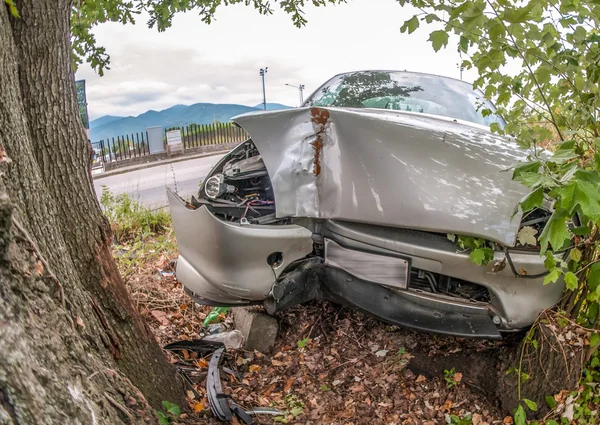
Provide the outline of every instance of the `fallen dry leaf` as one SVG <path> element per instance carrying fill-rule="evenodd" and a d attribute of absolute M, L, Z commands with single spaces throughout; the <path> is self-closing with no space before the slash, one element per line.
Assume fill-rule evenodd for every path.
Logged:
<path fill-rule="evenodd" d="M 166 313 L 160 310 L 152 310 L 150 313 L 160 324 L 165 326 L 170 324 L 171 323 L 167 318 L 167 317 Z"/>
<path fill-rule="evenodd" d="M 199 413 L 203 411 L 205 408 L 205 407 L 202 403 L 197 401 L 193 405 L 193 409 L 195 413 Z"/>
<path fill-rule="evenodd" d="M 428 379 L 425 376 L 421 375 L 419 375 L 416 380 L 415 382 L 417 382 L 417 383 L 426 381 Z"/>
<path fill-rule="evenodd" d="M 284 392 L 287 393 L 290 391 L 294 383 L 296 378 L 295 377 L 291 377 L 287 379 L 284 389 Z"/>
<path fill-rule="evenodd" d="M 511 416 L 507 416 L 503 419 L 503 423 L 506 424 L 513 424 L 513 418 Z"/>
<path fill-rule="evenodd" d="M 207 368 L 208 366 L 208 361 L 203 358 L 199 358 L 195 363 L 196 367 L 201 368 Z"/>
<path fill-rule="evenodd" d="M 463 375 L 462 373 L 458 372 L 453 375 L 453 379 L 456 383 L 460 383 L 462 381 Z"/>
<path fill-rule="evenodd" d="M 249 366 L 249 371 L 252 373 L 259 372 L 262 368 L 261 366 L 254 364 L 253 364 Z"/>

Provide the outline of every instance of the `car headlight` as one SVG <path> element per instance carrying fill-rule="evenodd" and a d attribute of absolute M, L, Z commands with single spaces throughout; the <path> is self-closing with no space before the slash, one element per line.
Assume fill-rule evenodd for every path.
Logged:
<path fill-rule="evenodd" d="M 224 183 L 224 178 L 223 174 L 217 174 L 207 179 L 204 185 L 204 190 L 206 195 L 211 199 L 215 199 L 227 193 L 232 193 L 235 191 L 235 187 Z"/>

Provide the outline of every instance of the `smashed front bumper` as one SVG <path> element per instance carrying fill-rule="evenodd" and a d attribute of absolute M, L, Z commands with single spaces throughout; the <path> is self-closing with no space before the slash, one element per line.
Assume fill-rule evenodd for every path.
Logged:
<path fill-rule="evenodd" d="M 497 339 L 503 331 L 520 330 L 530 325 L 541 311 L 554 305 L 560 298 L 564 284 L 543 285 L 543 278 L 529 279 L 516 279 L 508 268 L 497 272 L 470 262 L 468 254 L 456 252 L 456 247 L 444 237 L 408 237 L 413 233 L 381 228 L 380 234 L 371 226 L 345 224 L 331 221 L 321 228 L 326 243 L 343 247 L 348 259 L 314 252 L 312 233 L 307 228 L 295 225 L 244 225 L 219 219 L 205 207 L 193 208 L 169 190 L 168 196 L 180 254 L 177 266 L 177 277 L 195 301 L 207 305 L 239 305 L 263 303 L 271 313 L 314 299 L 328 299 L 364 311 L 385 321 L 425 331 L 462 336 Z M 489 291 L 490 302 L 478 302 L 468 299 L 412 288 L 412 280 L 406 280 L 411 268 L 428 271 L 478 284 Z M 515 267 L 536 274 L 545 271 L 542 259 L 536 254 L 512 254 Z M 273 253 L 280 253 L 282 261 L 273 266 L 268 261 Z M 498 252 L 496 260 L 502 260 L 503 254 Z M 395 265 L 395 269 L 385 268 L 391 264 Z"/>
<path fill-rule="evenodd" d="M 204 207 L 196 209 L 191 208 L 177 195 L 167 188 L 167 194 L 180 255 L 177 264 L 177 278 L 197 301 L 206 304 L 231 305 L 241 305 L 263 301 L 269 294 L 276 280 L 288 265 L 312 252 L 311 232 L 302 227 L 293 225 L 270 226 L 262 225 L 244 225 L 220 220 Z M 266 260 L 272 253 L 280 253 L 282 261 L 271 267 Z"/>

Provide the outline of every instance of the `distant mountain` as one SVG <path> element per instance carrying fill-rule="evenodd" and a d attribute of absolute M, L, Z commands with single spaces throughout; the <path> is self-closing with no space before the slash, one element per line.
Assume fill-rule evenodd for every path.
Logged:
<path fill-rule="evenodd" d="M 158 111 L 150 110 L 135 117 L 104 116 L 90 122 L 91 141 L 95 141 L 145 131 L 147 127 L 159 126 L 166 128 L 176 126 L 184 126 L 191 123 L 202 124 L 208 124 L 216 120 L 222 122 L 229 122 L 232 117 L 243 113 L 262 110 L 262 104 L 257 107 L 252 107 L 236 104 L 223 104 L 198 103 L 191 105 L 176 105 L 164 110 Z M 273 103 L 267 103 L 268 110 L 289 109 L 289 106 Z"/>
<path fill-rule="evenodd" d="M 89 123 L 90 130 L 113 121 L 124 118 L 125 117 L 118 116 L 106 115 L 94 120 Z"/>
<path fill-rule="evenodd" d="M 276 110 L 285 109 L 289 109 L 292 107 L 277 103 L 271 103 L 267 102 L 267 110 Z M 254 106 L 254 108 L 256 108 L 260 110 L 263 110 L 263 104 L 261 103 L 259 104 Z"/>

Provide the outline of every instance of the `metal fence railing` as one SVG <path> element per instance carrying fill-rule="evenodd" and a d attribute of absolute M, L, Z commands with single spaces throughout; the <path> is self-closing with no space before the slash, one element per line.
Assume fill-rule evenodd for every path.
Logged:
<path fill-rule="evenodd" d="M 224 143 L 239 142 L 246 140 L 248 137 L 247 133 L 241 128 L 231 123 L 213 123 L 200 125 L 194 124 L 181 128 L 182 138 L 183 144 L 186 149 L 197 147 Z"/>
<path fill-rule="evenodd" d="M 148 136 L 147 132 L 140 132 L 121 136 L 108 138 L 91 143 L 94 153 L 94 167 L 100 167 L 107 163 L 112 163 L 151 155 L 148 142 Z M 226 143 L 241 142 L 247 139 L 248 137 L 245 131 L 232 123 L 213 123 L 211 124 L 193 124 L 183 127 L 178 127 L 166 129 L 163 141 L 166 145 L 166 132 L 179 129 L 181 132 L 181 140 L 185 149 L 189 149 Z"/>

